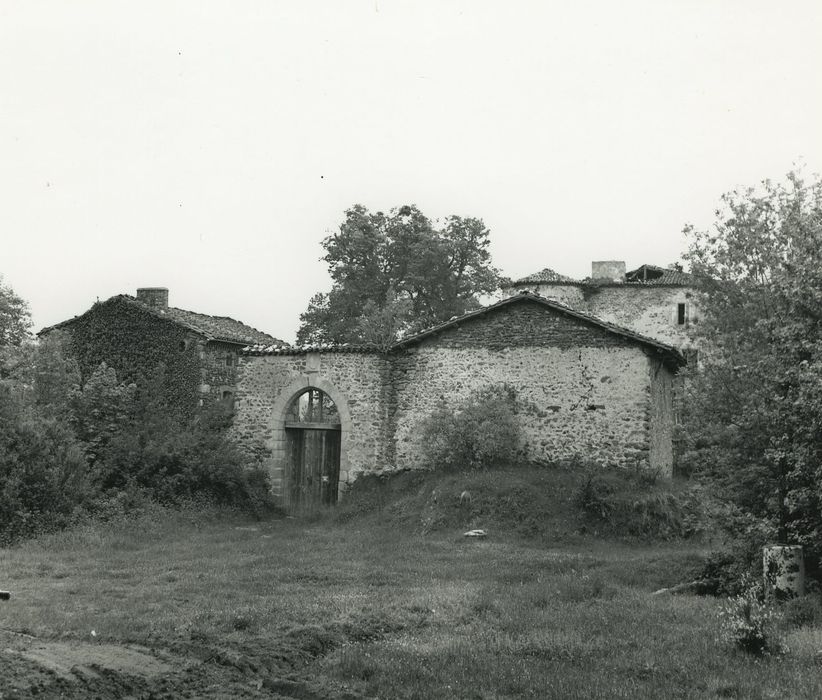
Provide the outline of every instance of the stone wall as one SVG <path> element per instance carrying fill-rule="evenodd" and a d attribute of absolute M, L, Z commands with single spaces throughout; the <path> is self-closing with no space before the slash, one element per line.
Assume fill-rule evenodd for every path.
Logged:
<path fill-rule="evenodd" d="M 676 378 L 674 374 L 658 360 L 651 360 L 649 364 L 650 380 L 651 406 L 649 420 L 649 463 L 652 469 L 656 471 L 661 475 L 669 477 L 673 475 L 674 457 L 674 398 Z"/>
<path fill-rule="evenodd" d="M 578 284 L 535 284 L 525 287 L 511 287 L 506 290 L 507 296 L 514 296 L 521 291 L 528 291 L 559 302 L 602 319 L 679 348 L 690 348 L 695 346 L 689 334 L 689 328 L 698 321 L 698 310 L 695 303 L 697 297 L 691 288 L 678 286 L 626 284 L 601 285 L 576 283 Z M 686 324 L 679 325 L 677 315 L 680 302 L 686 305 Z"/>
<path fill-rule="evenodd" d="M 225 401 L 230 404 L 236 392 L 237 374 L 240 347 L 235 344 L 213 341 L 207 342 L 201 340 L 199 346 L 198 353 L 200 360 L 200 368 L 201 378 L 200 387 L 201 397 L 204 402 L 210 402 Z M 227 397 L 223 398 L 225 393 L 229 393 Z"/>
<path fill-rule="evenodd" d="M 663 286 L 639 286 L 617 285 L 611 286 L 591 287 L 586 301 L 585 310 L 595 316 L 680 348 L 692 347 L 693 343 L 688 332 L 689 325 L 699 321 L 693 291 L 685 287 Z M 682 325 L 678 324 L 677 311 L 680 302 L 686 305 L 686 323 Z"/>
<path fill-rule="evenodd" d="M 393 383 L 396 389 L 394 420 L 395 461 L 398 467 L 422 467 L 420 422 L 435 409 L 445 406 L 458 407 L 472 390 L 494 383 L 505 383 L 517 389 L 523 438 L 522 458 L 536 462 L 557 462 L 573 460 L 605 466 L 647 466 L 651 458 L 649 429 L 650 403 L 649 359 L 639 345 L 577 319 L 550 312 L 531 302 L 488 314 L 409 348 L 394 361 Z"/>
<path fill-rule="evenodd" d="M 341 420 L 340 484 L 344 488 L 360 471 L 387 468 L 391 466 L 389 454 L 387 394 L 390 386 L 387 376 L 387 361 L 382 354 L 353 352 L 305 353 L 242 357 L 238 369 L 233 436 L 243 446 L 262 455 L 265 467 L 270 474 L 275 495 L 281 495 L 285 463 L 285 413 L 293 398 L 310 385 L 325 391 L 337 405 Z"/>
<path fill-rule="evenodd" d="M 282 493 L 286 458 L 284 421 L 287 408 L 295 396 L 310 385 L 327 392 L 338 406 L 342 427 L 340 477 L 342 488 L 362 471 L 437 466 L 424 463 L 421 422 L 440 407 L 459 408 L 472 390 L 503 382 L 517 390 L 522 442 L 518 447 L 523 460 L 540 463 L 577 462 L 590 465 L 648 468 L 670 475 L 672 458 L 671 372 L 640 343 L 547 307 L 538 301 L 523 299 L 521 303 L 504 305 L 384 354 L 375 352 L 296 352 L 242 357 L 239 365 L 233 433 L 237 441 L 262 455 L 277 495 Z"/>

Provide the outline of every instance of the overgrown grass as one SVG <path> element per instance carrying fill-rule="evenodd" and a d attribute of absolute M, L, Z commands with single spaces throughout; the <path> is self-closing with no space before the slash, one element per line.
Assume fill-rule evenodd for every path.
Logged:
<path fill-rule="evenodd" d="M 410 512 L 396 518 L 354 517 L 350 511 L 312 523 L 288 519 L 254 521 L 229 514 L 154 510 L 133 522 L 122 520 L 65 531 L 0 552 L 0 584 L 14 593 L 11 601 L 0 604 L 1 628 L 52 639 L 140 644 L 178 659 L 178 671 L 161 682 L 170 696 L 224 697 L 228 687 L 236 697 L 376 697 L 405 698 L 822 697 L 822 680 L 815 665 L 819 629 L 807 626 L 793 632 L 795 652 L 755 660 L 718 640 L 716 618 L 720 603 L 714 599 L 650 595 L 658 587 L 677 583 L 703 554 L 692 546 L 633 544 L 578 536 L 551 547 L 544 536 L 523 538 L 516 528 L 492 530 L 489 539 L 476 541 L 461 537 L 462 527 L 444 523 L 428 531 L 397 527 Z M 94 685 L 61 686 L 64 697 L 86 697 Z M 12 669 L 14 658 L 3 658 L 0 668 Z"/>

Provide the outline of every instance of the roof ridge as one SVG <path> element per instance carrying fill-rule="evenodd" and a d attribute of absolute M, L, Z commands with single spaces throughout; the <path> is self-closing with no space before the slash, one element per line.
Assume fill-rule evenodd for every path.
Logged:
<path fill-rule="evenodd" d="M 673 346 L 636 332 L 628 328 L 610 322 L 588 313 L 580 311 L 562 303 L 525 290 L 516 295 L 508 297 L 488 306 L 472 311 L 431 327 L 393 344 L 391 350 L 413 344 L 427 337 L 441 332 L 449 327 L 458 325 L 464 321 L 486 314 L 490 311 L 524 299 L 528 299 L 598 326 L 608 331 L 650 346 L 669 354 L 680 364 L 684 364 L 684 358 L 678 349 Z"/>
<path fill-rule="evenodd" d="M 156 317 L 189 329 L 211 341 L 227 342 L 239 345 L 249 345 L 251 340 L 263 340 L 260 336 L 264 336 L 265 340 L 270 339 L 272 344 L 284 342 L 268 333 L 228 316 L 216 316 L 208 314 L 170 306 L 163 309 L 159 309 L 143 302 L 128 294 L 123 293 L 114 295 L 103 301 L 95 301 L 90 308 L 81 314 L 56 324 L 43 328 L 37 335 L 57 329 L 72 323 L 92 311 L 96 305 L 118 300 L 135 305 L 142 310 L 151 314 Z M 243 328 L 219 328 L 219 323 L 213 324 L 217 327 L 209 327 L 205 319 L 221 322 L 229 322 Z M 197 323 L 198 318 L 186 319 L 188 315 L 202 319 L 202 323 Z"/>
<path fill-rule="evenodd" d="M 432 326 L 396 342 L 388 348 L 388 353 L 413 344 L 463 322 L 484 315 L 493 310 L 523 300 L 530 300 L 597 326 L 604 330 L 630 339 L 663 353 L 677 365 L 681 366 L 685 364 L 684 356 L 677 348 L 629 329 L 610 322 L 588 313 L 579 311 L 560 302 L 524 290 L 516 295 L 508 297 L 488 306 L 477 309 Z M 334 344 L 330 343 L 305 346 L 292 346 L 285 344 L 279 346 L 259 344 L 245 347 L 242 353 L 250 355 L 296 354 L 308 352 L 386 352 L 377 346 L 365 344 Z"/>

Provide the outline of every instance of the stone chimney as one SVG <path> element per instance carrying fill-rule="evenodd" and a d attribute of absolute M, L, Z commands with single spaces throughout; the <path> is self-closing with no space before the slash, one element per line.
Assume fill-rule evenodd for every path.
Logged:
<path fill-rule="evenodd" d="M 626 272 L 626 265 L 624 261 L 592 261 L 592 272 L 591 277 L 594 282 L 607 283 L 621 283 L 625 282 Z"/>
<path fill-rule="evenodd" d="M 168 288 L 158 287 L 150 287 L 148 288 L 138 288 L 136 295 L 137 301 L 158 310 L 164 310 L 168 308 Z"/>

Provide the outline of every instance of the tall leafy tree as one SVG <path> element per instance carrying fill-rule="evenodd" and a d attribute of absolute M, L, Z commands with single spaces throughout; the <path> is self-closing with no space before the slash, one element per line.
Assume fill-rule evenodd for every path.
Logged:
<path fill-rule="evenodd" d="M 0 346 L 17 346 L 30 337 L 31 319 L 29 308 L 27 303 L 15 293 L 11 287 L 3 283 L 2 276 L 0 276 Z"/>
<path fill-rule="evenodd" d="M 497 289 L 500 282 L 499 272 L 492 266 L 489 250 L 489 231 L 480 219 L 450 216 L 438 227 L 413 205 L 392 209 L 389 213 L 371 212 L 361 205 L 356 205 L 345 212 L 345 218 L 338 231 L 322 241 L 333 286 L 329 292 L 314 295 L 302 316 L 297 338 L 299 343 L 351 343 L 374 342 L 381 346 L 410 329 L 438 323 L 480 306 L 478 298 Z"/>
<path fill-rule="evenodd" d="M 701 305 L 705 314 L 696 329 L 703 348 L 700 370 L 693 374 L 686 400 L 684 466 L 712 480 L 755 523 L 782 541 L 791 540 L 807 545 L 818 556 L 822 539 L 822 182 L 817 178 L 807 183 L 798 173 L 790 173 L 784 183 L 764 182 L 760 187 L 726 194 L 713 231 L 697 231 L 689 226 L 690 248 L 686 258 L 702 281 Z"/>

